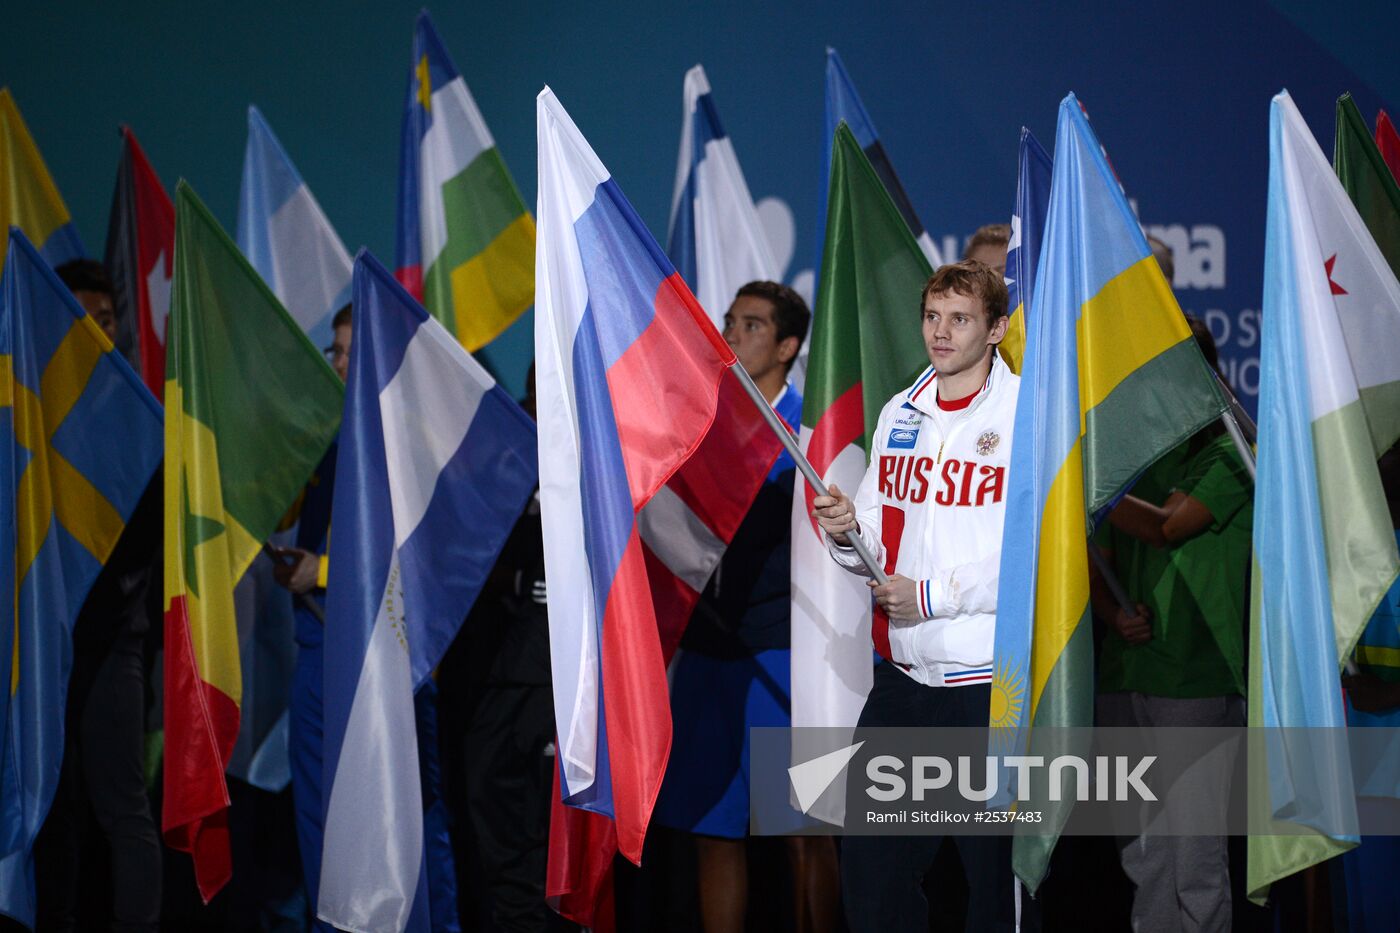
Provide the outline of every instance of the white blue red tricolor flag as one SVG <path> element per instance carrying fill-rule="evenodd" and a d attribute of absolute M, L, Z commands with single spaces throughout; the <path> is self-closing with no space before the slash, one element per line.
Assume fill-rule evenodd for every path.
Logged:
<path fill-rule="evenodd" d="M 614 848 L 636 863 L 669 753 L 671 733 L 663 644 L 638 514 L 703 444 L 720 407 L 721 386 L 735 357 L 553 93 L 546 88 L 537 100 L 539 158 L 536 335 L 537 392 L 542 459 L 540 471 L 561 797 L 570 808 L 555 809 L 547 891 L 562 913 L 593 924 Z"/>
<path fill-rule="evenodd" d="M 731 141 L 724 131 L 703 66 L 696 65 L 686 73 L 683 84 L 683 121 L 666 252 L 718 329 L 739 287 L 754 280 L 778 281 L 781 272 L 765 233 Z"/>
<path fill-rule="evenodd" d="M 429 918 L 414 692 L 431 675 L 461 624 L 536 484 L 536 437 L 533 423 L 461 346 L 366 252 L 356 259 L 353 284 L 354 328 L 332 514 L 324 673 L 324 853 L 317 907 L 319 918 L 342 929 L 365 931 L 427 930 Z"/>

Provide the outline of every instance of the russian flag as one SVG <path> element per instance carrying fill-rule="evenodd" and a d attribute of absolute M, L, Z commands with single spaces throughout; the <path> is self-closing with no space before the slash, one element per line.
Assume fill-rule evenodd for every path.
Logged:
<path fill-rule="evenodd" d="M 685 74 L 683 85 L 683 121 L 669 229 L 667 253 L 718 329 L 723 327 L 723 317 L 740 286 L 755 280 L 779 280 L 781 273 L 762 225 L 731 141 L 722 125 L 703 66 L 696 65 Z"/>
<path fill-rule="evenodd" d="M 546 88 L 537 99 L 539 171 L 536 348 L 538 414 L 541 443 L 540 483 L 550 607 L 551 649 L 562 801 L 605 818 L 610 825 L 555 811 L 548 893 L 555 898 L 579 895 L 590 918 L 597 889 L 581 891 L 571 883 L 583 878 L 595 885 L 605 878 L 612 833 L 622 854 L 637 863 L 669 752 L 671 733 L 664 655 L 638 514 L 702 445 L 716 415 L 721 384 L 734 356 L 555 96 Z M 590 840 L 561 832 L 561 819 L 590 830 Z"/>
<path fill-rule="evenodd" d="M 324 852 L 317 907 L 319 918 L 342 929 L 361 931 L 427 930 L 429 919 L 419 761 L 414 714 L 414 693 L 431 675 L 471 607 L 536 484 L 536 437 L 533 423 L 461 346 L 367 253 L 361 252 L 353 268 L 354 330 L 332 510 L 324 676 Z"/>

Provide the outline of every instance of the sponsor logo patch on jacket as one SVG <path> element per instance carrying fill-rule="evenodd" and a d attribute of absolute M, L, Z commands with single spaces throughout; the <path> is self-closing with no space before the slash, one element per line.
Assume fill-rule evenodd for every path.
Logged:
<path fill-rule="evenodd" d="M 906 402 L 895 414 L 887 445 L 887 447 L 894 449 L 914 449 L 924 414 Z"/>

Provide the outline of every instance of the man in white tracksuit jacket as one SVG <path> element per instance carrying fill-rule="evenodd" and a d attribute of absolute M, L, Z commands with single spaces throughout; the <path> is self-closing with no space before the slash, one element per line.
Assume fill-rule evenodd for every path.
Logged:
<path fill-rule="evenodd" d="M 1007 292 L 1000 274 L 978 261 L 967 260 L 944 266 L 926 283 L 921 302 L 922 335 L 932 365 L 908 388 L 891 398 L 880 413 L 868 468 L 854 501 L 833 485 L 830 496 L 814 499 L 814 515 L 826 533 L 833 560 L 851 572 L 870 576 L 849 540 L 856 533 L 887 573 L 889 583 L 871 587 L 876 602 L 872 630 L 875 647 L 886 663 L 880 664 L 857 727 L 986 727 L 988 721 L 1002 529 L 1019 377 L 1009 371 L 995 351 L 1007 328 Z M 842 843 L 842 889 L 850 930 L 927 930 L 928 907 L 920 885 L 943 840 L 937 836 L 848 836 Z M 1008 836 L 961 836 L 956 839 L 969 884 L 967 930 L 1011 929 L 1019 915 Z"/>

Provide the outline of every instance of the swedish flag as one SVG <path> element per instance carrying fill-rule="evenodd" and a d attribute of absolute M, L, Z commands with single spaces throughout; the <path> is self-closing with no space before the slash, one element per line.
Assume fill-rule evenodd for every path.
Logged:
<path fill-rule="evenodd" d="M 61 764 L 65 700 L 72 652 L 71 630 L 86 596 L 162 457 L 162 409 L 98 326 L 88 317 L 21 231 L 12 227 L 0 291 L 0 591 L 13 594 L 0 600 L 0 657 L 10 661 L 0 665 L 0 853 L 0 911 L 32 927 L 35 917 L 32 847 L 54 796 Z"/>

